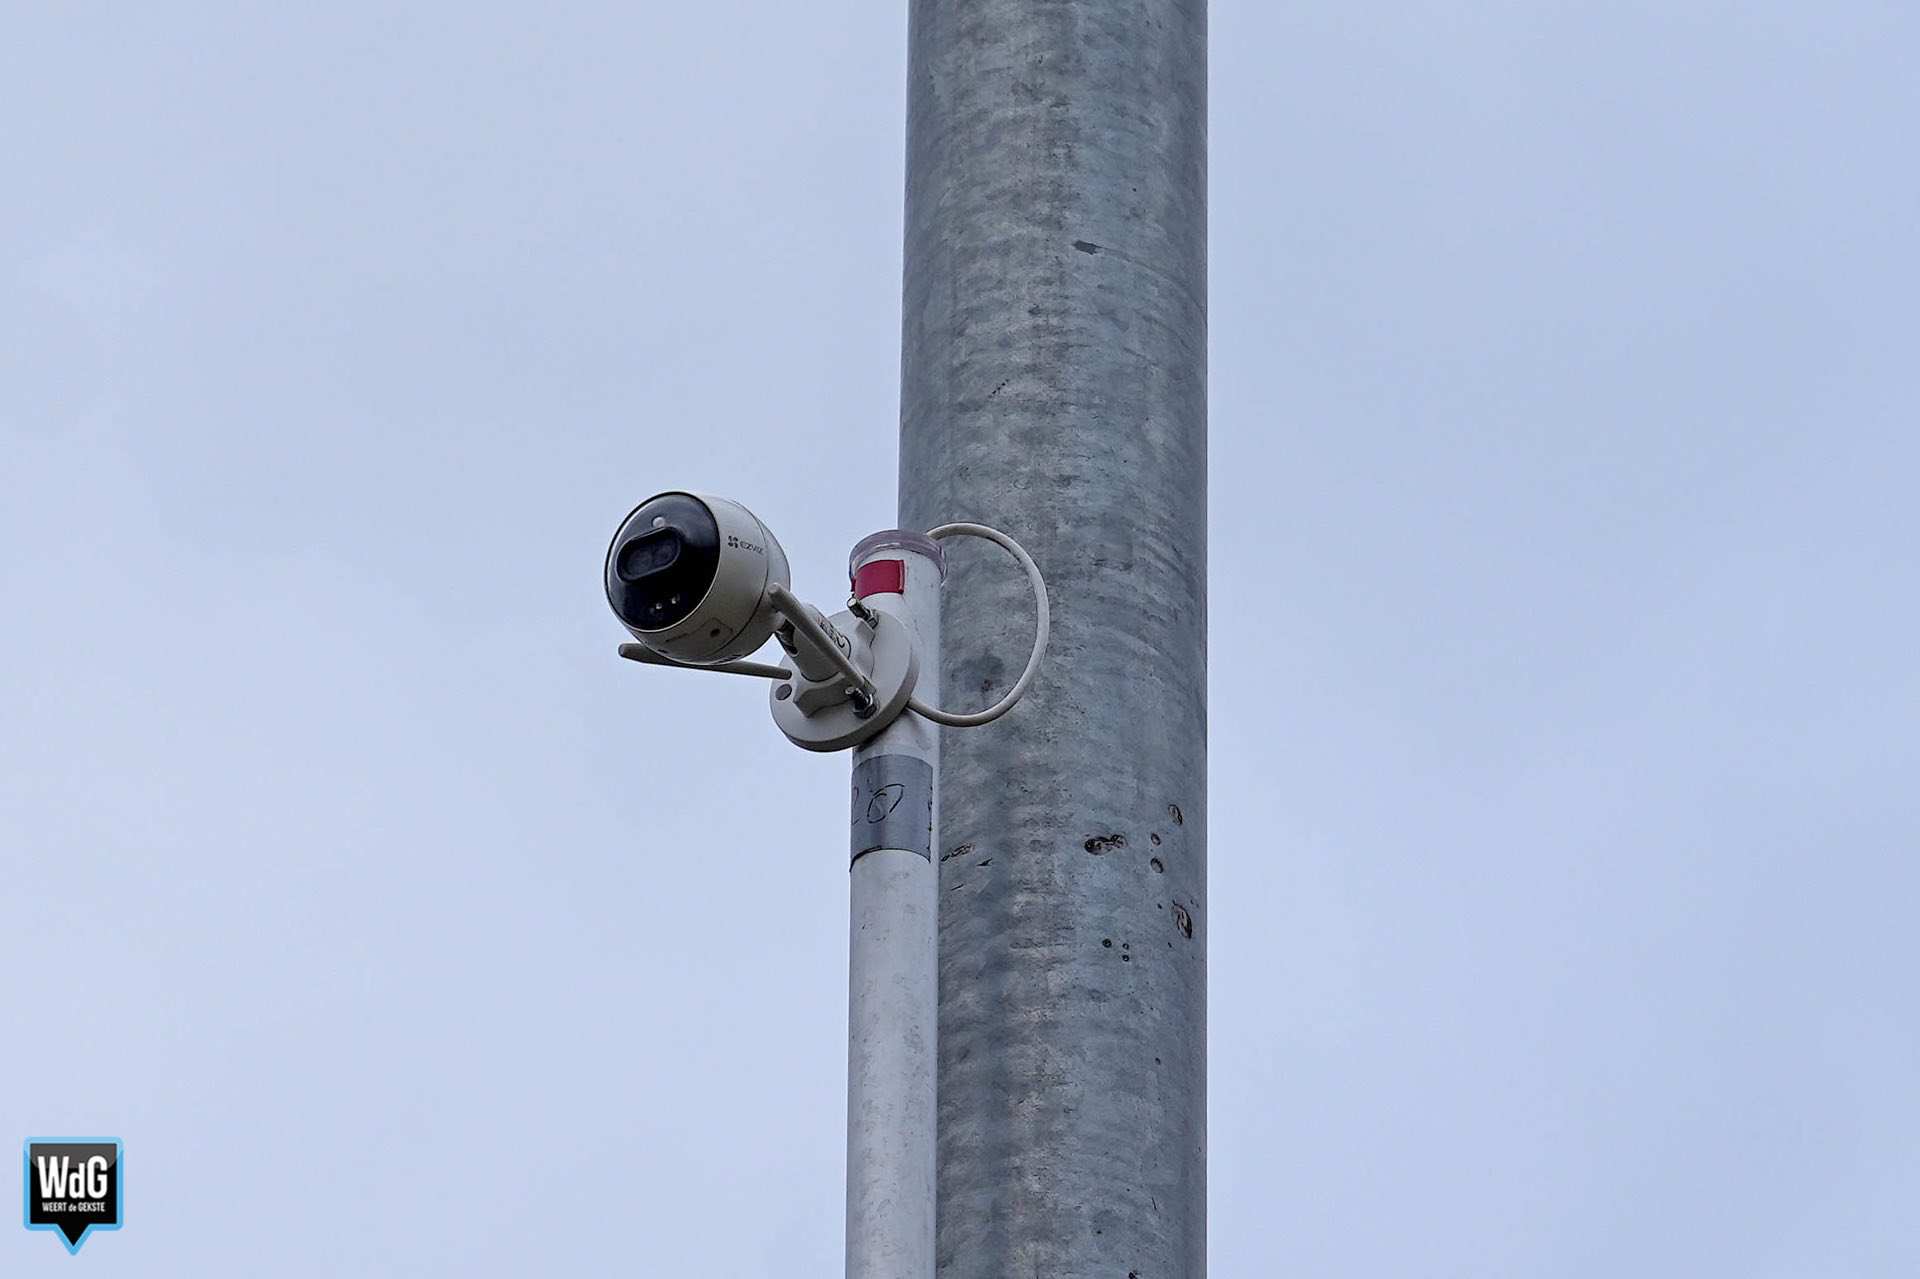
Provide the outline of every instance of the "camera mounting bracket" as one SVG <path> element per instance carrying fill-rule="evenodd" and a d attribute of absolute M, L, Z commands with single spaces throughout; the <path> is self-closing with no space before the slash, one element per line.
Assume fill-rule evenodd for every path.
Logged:
<path fill-rule="evenodd" d="M 824 680 L 811 680 L 799 672 L 770 689 L 769 704 L 775 723 L 792 743 L 810 751 L 831 752 L 848 749 L 872 738 L 895 720 L 906 708 L 918 678 L 918 658 L 909 628 L 884 610 L 868 608 L 869 621 L 846 611 L 826 620 L 832 631 L 854 637 L 855 648 L 865 648 L 865 690 L 854 686 L 837 671 Z M 828 697 L 808 695 L 828 691 Z"/>

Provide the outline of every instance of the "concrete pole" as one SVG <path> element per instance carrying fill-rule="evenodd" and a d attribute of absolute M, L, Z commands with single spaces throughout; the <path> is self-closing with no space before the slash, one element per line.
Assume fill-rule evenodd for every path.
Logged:
<path fill-rule="evenodd" d="M 930 1279 L 934 1277 L 938 878 L 931 853 L 937 818 L 938 730 L 926 720 L 907 712 L 854 752 L 851 824 L 851 897 L 846 1262 L 848 1279 Z M 917 695 L 939 704 L 939 628 L 943 557 L 938 544 L 917 533 L 893 531 L 866 538 L 853 553 L 855 571 L 875 560 L 899 561 L 899 574 L 884 573 L 856 587 L 868 605 L 890 613 L 913 630 L 920 664 Z"/>
<path fill-rule="evenodd" d="M 911 0 L 900 503 L 904 527 L 973 519 L 1005 529 L 1029 548 L 1052 585 L 1054 639 L 1037 684 L 1010 716 L 986 728 L 944 733 L 941 765 L 938 1272 L 942 1279 L 1204 1276 L 1206 1225 L 1206 21 L 1204 0 Z M 996 555 L 969 550 L 952 555 L 942 637 L 947 703 L 967 709 L 996 697 L 1021 668 L 1030 616 L 1026 583 Z"/>

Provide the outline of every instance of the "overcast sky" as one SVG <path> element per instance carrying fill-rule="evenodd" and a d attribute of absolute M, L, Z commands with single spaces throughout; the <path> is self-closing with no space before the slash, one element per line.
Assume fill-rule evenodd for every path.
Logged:
<path fill-rule="evenodd" d="M 0 45 L 0 991 L 0 1139 L 103 1133 L 126 1141 L 126 1226 L 67 1258 L 55 1239 L 0 1224 L 0 1273 L 152 1276 L 549 1275 L 833 1275 L 840 1267 L 845 1048 L 844 758 L 801 755 L 770 726 L 761 687 L 622 664 L 598 580 L 606 538 L 633 502 L 662 487 L 708 487 L 746 500 L 784 540 L 801 594 L 832 602 L 853 540 L 892 521 L 896 456 L 905 4 L 464 4 L 13 4 Z M 1213 3 L 1211 98 L 1211 1262 L 1217 1276 L 1910 1276 L 1920 1270 L 1920 870 L 1919 168 L 1920 20 L 1908 2 Z"/>

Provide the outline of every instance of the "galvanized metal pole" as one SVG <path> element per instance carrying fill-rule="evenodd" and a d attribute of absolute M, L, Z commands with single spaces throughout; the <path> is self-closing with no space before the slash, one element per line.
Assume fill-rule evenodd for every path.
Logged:
<path fill-rule="evenodd" d="M 851 824 L 851 894 L 846 1265 L 848 1279 L 932 1279 L 934 1272 L 935 1202 L 937 924 L 938 878 L 932 856 L 938 809 L 939 730 L 919 716 L 907 712 L 854 752 Z M 865 538 L 853 553 L 857 595 L 901 620 L 914 632 L 920 667 L 917 694 L 936 705 L 939 697 L 939 627 L 943 556 L 938 544 L 918 533 L 894 531 Z M 898 563 L 898 570 L 864 575 L 859 570 L 877 560 Z"/>
<path fill-rule="evenodd" d="M 938 1270 L 942 1279 L 1203 1276 L 1206 1232 L 1206 17 L 1204 0 L 911 0 L 900 498 L 903 526 L 976 519 L 1012 532 L 1033 553 L 1053 586 L 1054 640 L 1038 682 L 1015 712 L 988 728 L 945 734 L 941 764 Z M 954 555 L 950 564 L 942 675 L 951 704 L 983 705 L 1021 668 L 1026 583 L 990 555 Z"/>

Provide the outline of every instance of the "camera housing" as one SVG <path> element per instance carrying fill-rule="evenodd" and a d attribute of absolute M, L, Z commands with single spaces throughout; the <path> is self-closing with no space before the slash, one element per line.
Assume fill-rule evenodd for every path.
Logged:
<path fill-rule="evenodd" d="M 617 617 L 641 645 L 674 663 L 712 665 L 748 656 L 764 644 L 780 621 L 768 596 L 771 587 L 791 587 L 788 558 L 767 527 L 742 504 L 711 495 L 669 490 L 641 502 L 621 523 L 608 548 L 604 572 L 607 599 Z"/>

